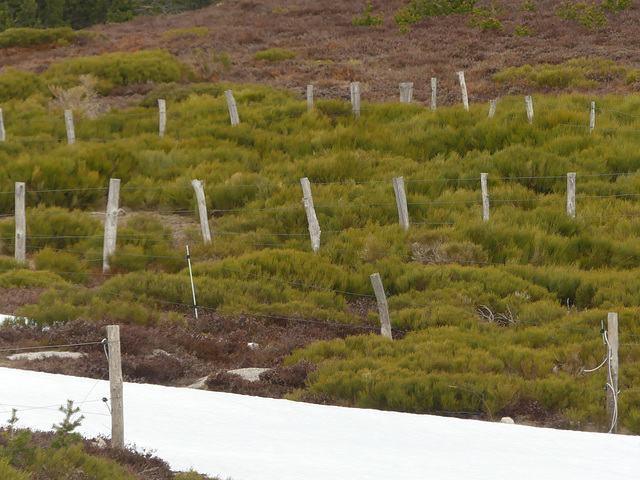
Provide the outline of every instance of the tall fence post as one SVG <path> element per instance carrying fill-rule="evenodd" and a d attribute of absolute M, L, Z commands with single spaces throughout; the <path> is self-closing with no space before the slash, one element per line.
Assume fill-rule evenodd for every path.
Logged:
<path fill-rule="evenodd" d="M 75 132 L 73 114 L 73 110 L 65 110 L 64 113 L 68 143 L 70 145 L 74 145 L 76 140 L 75 136 Z"/>
<path fill-rule="evenodd" d="M 575 218 L 576 212 L 576 172 L 567 173 L 567 215 L 572 218 Z"/>
<path fill-rule="evenodd" d="M 437 78 L 432 77 L 431 80 L 431 100 L 430 107 L 432 111 L 436 111 L 437 107 Z"/>
<path fill-rule="evenodd" d="M 353 115 L 357 118 L 361 117 L 360 116 L 361 110 L 361 97 L 360 86 L 359 82 L 352 82 L 350 85 L 350 91 Z"/>
<path fill-rule="evenodd" d="M 533 120 L 534 114 L 532 98 L 531 96 L 526 96 L 525 99 L 526 109 L 528 120 L 530 124 L 533 124 Z"/>
<path fill-rule="evenodd" d="M 376 298 L 380 317 L 381 331 L 381 335 L 386 337 L 392 339 L 391 325 L 386 296 L 382 282 L 379 273 L 373 273 L 370 277 Z"/>
<path fill-rule="evenodd" d="M 158 99 L 159 117 L 159 137 L 163 137 L 165 133 L 167 120 L 166 113 L 166 102 L 162 99 Z"/>
<path fill-rule="evenodd" d="M 489 109 L 488 118 L 492 118 L 494 117 L 496 112 L 497 100 L 494 99 L 489 101 Z"/>
<path fill-rule="evenodd" d="M 6 134 L 4 125 L 3 112 L 1 107 L 0 109 L 0 142 L 2 142 L 6 141 Z"/>
<path fill-rule="evenodd" d="M 591 102 L 590 115 L 590 124 L 589 128 L 590 134 L 592 133 L 595 128 L 595 112 L 596 114 L 595 107 L 595 102 Z"/>
<path fill-rule="evenodd" d="M 106 327 L 107 331 L 109 370 L 109 374 L 111 405 L 112 428 L 111 447 L 117 449 L 124 449 L 124 424 L 123 401 L 123 383 L 121 363 L 121 349 L 119 327 L 118 325 L 110 325 Z"/>
<path fill-rule="evenodd" d="M 314 96 L 314 86 L 312 85 L 307 85 L 307 113 L 311 114 L 313 110 Z"/>
<path fill-rule="evenodd" d="M 225 91 L 225 95 L 227 102 L 230 117 L 231 125 L 234 126 L 240 123 L 236 102 L 234 98 L 233 94 L 231 90 Z"/>
<path fill-rule="evenodd" d="M 396 199 L 400 226 L 401 224 L 406 231 L 409 227 L 409 220 L 408 209 L 405 190 L 404 180 L 402 176 L 398 177 L 394 177 L 392 180 Z"/>
<path fill-rule="evenodd" d="M 308 228 L 309 230 L 312 248 L 315 253 L 320 248 L 321 231 L 314 207 L 310 183 L 307 177 L 300 179 L 303 195 L 303 202 L 308 222 Z"/>
<path fill-rule="evenodd" d="M 481 187 L 482 195 L 483 217 L 483 221 L 489 221 L 490 215 L 490 211 L 488 189 L 487 183 L 488 173 L 481 173 Z"/>
<path fill-rule="evenodd" d="M 461 89 L 462 97 L 462 102 L 465 110 L 469 112 L 469 106 L 467 88 L 466 84 L 465 79 L 464 71 L 458 71 L 457 74 L 459 81 Z"/>
<path fill-rule="evenodd" d="M 202 181 L 194 179 L 190 182 L 195 192 L 197 203 L 201 228 L 203 238 L 205 245 L 212 242 L 209 224 L 208 220 L 208 216 L 206 204 L 206 200 L 204 192 L 203 185 Z"/>
<path fill-rule="evenodd" d="M 407 82 L 405 83 L 400 83 L 399 85 L 400 97 L 399 101 L 402 103 L 411 104 L 413 95 L 413 82 Z"/>
<path fill-rule="evenodd" d="M 608 322 L 607 331 L 607 336 L 609 344 L 609 350 L 607 388 L 607 410 L 610 421 L 610 433 L 618 433 L 618 428 L 617 424 L 618 416 L 618 384 L 619 362 L 618 316 L 618 314 L 613 312 L 609 312 L 607 318 Z"/>
<path fill-rule="evenodd" d="M 15 185 L 15 259 L 22 263 L 26 263 L 26 190 L 24 182 L 16 182 Z"/>
<path fill-rule="evenodd" d="M 117 239 L 117 225 L 119 204 L 120 184 L 121 183 L 120 179 L 111 178 L 110 181 L 108 195 L 107 207 L 105 219 L 105 224 L 103 250 L 103 272 L 110 270 L 109 257 L 115 254 Z"/>

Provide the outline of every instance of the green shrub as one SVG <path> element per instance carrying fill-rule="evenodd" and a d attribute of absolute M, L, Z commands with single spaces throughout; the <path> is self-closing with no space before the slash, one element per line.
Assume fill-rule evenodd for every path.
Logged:
<path fill-rule="evenodd" d="M 39 270 L 47 270 L 55 273 L 68 281 L 83 284 L 87 284 L 90 279 L 87 268 L 86 263 L 79 262 L 77 256 L 73 254 L 65 252 L 58 252 L 48 249 L 44 249 L 37 252 L 34 257 L 35 266 Z"/>
<path fill-rule="evenodd" d="M 472 12 L 478 0 L 446 0 L 442 1 L 426 0 L 411 0 L 408 4 L 398 10 L 394 15 L 394 19 L 399 28 L 402 33 L 406 33 L 411 25 L 423 18 L 453 14 L 468 14 Z"/>
<path fill-rule="evenodd" d="M 77 76 L 84 74 L 91 74 L 99 79 L 98 90 L 101 94 L 108 94 L 115 85 L 126 85 L 150 81 L 161 82 L 180 82 L 195 79 L 193 71 L 176 57 L 165 50 L 158 49 L 129 53 L 113 53 L 92 57 L 76 57 L 52 64 L 42 77 L 49 84 L 54 84 L 64 88 L 68 88 L 77 82 Z"/>
<path fill-rule="evenodd" d="M 524 0 L 518 9 L 520 11 L 526 11 L 534 13 L 538 11 L 537 5 L 536 5 L 535 1 L 531 0 Z"/>
<path fill-rule="evenodd" d="M 608 26 L 608 22 L 600 6 L 596 6 L 595 4 L 589 5 L 585 3 L 572 3 L 564 0 L 556 12 L 557 16 L 564 20 L 575 21 L 588 28 L 603 28 Z"/>
<path fill-rule="evenodd" d="M 253 56 L 255 60 L 265 60 L 271 62 L 276 62 L 284 60 L 289 59 L 295 58 L 299 53 L 288 50 L 280 48 L 272 48 L 270 49 L 256 52 Z"/>
<path fill-rule="evenodd" d="M 372 15 L 373 8 L 370 2 L 368 0 L 365 6 L 364 11 L 362 16 L 355 14 L 351 23 L 355 26 L 372 26 L 376 27 L 381 25 L 383 21 L 384 17 L 384 11 L 376 15 Z"/>
<path fill-rule="evenodd" d="M 191 27 L 183 29 L 174 29 L 160 34 L 164 37 L 168 39 L 184 38 L 195 37 L 203 37 L 209 34 L 209 29 L 206 27 Z"/>
<path fill-rule="evenodd" d="M 64 42 L 69 43 L 74 41 L 76 37 L 76 33 L 70 28 L 64 26 L 59 28 L 46 29 L 28 28 L 10 28 L 0 33 L 0 48 L 19 47 L 29 47 L 35 45 L 46 44 L 56 42 Z"/>
<path fill-rule="evenodd" d="M 605 0 L 602 6 L 605 10 L 614 11 L 626 10 L 631 9 L 632 5 L 632 0 Z"/>
<path fill-rule="evenodd" d="M 0 102 L 7 102 L 13 100 L 24 100 L 39 92 L 44 92 L 44 87 L 42 81 L 34 74 L 30 72 L 26 72 L 9 68 L 4 74 L 0 74 Z"/>
<path fill-rule="evenodd" d="M 514 28 L 514 32 L 510 35 L 514 36 L 518 36 L 521 37 L 533 35 L 534 31 L 526 26 L 515 25 Z"/>

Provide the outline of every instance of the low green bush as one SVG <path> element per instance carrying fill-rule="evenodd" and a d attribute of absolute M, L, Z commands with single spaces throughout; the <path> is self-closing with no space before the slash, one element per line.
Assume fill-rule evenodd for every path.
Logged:
<path fill-rule="evenodd" d="M 376 15 L 372 15 L 373 9 L 371 4 L 368 0 L 365 5 L 364 10 L 362 16 L 355 14 L 351 23 L 355 26 L 371 26 L 376 27 L 381 25 L 383 21 L 384 17 L 384 11 Z"/>
<path fill-rule="evenodd" d="M 579 23 L 588 28 L 605 28 L 609 23 L 602 9 L 602 7 L 595 4 L 589 5 L 585 3 L 574 3 L 567 1 L 563 1 L 556 11 L 556 15 L 560 18 L 564 20 L 574 21 Z"/>
<path fill-rule="evenodd" d="M 0 102 L 6 102 L 26 99 L 39 92 L 44 92 L 44 86 L 40 78 L 31 72 L 26 72 L 9 68 L 6 72 L 0 75 Z"/>
<path fill-rule="evenodd" d="M 74 41 L 76 37 L 76 33 L 71 28 L 65 27 L 46 29 L 30 28 L 8 28 L 0 33 L 0 48 L 19 47 L 29 47 L 35 45 L 47 44 L 56 42 L 63 43 L 69 43 Z"/>
<path fill-rule="evenodd" d="M 408 4 L 400 8 L 394 15 L 394 19 L 401 32 L 406 33 L 411 25 L 423 18 L 434 16 L 439 16 L 453 14 L 468 14 L 472 12 L 478 0 L 447 0 L 443 1 L 425 0 L 411 0 Z"/>
<path fill-rule="evenodd" d="M 280 48 L 272 48 L 270 49 L 256 52 L 253 56 L 255 60 L 265 60 L 271 62 L 276 62 L 294 58 L 299 54 L 299 53 L 288 50 Z"/>

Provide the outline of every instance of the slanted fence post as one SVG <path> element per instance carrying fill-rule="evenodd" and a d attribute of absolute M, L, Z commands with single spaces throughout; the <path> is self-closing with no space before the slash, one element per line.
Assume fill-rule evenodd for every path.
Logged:
<path fill-rule="evenodd" d="M 494 99 L 489 101 L 489 109 L 488 118 L 492 118 L 494 117 L 496 112 L 497 100 Z"/>
<path fill-rule="evenodd" d="M 488 190 L 487 181 L 488 177 L 488 173 L 481 173 L 481 185 L 482 195 L 483 217 L 483 221 L 489 221 L 490 215 L 490 211 Z"/>
<path fill-rule="evenodd" d="M 206 204 L 206 198 L 204 192 L 203 185 L 202 181 L 193 179 L 191 182 L 191 184 L 195 192 L 198 208 L 202 234 L 205 245 L 212 242 L 209 224 L 208 220 L 208 216 Z"/>
<path fill-rule="evenodd" d="M 115 449 L 124 449 L 124 425 L 123 402 L 123 381 L 121 363 L 121 349 L 119 327 L 118 325 L 110 325 L 106 327 L 107 331 L 110 391 L 111 401 L 112 432 L 111 441 L 111 447 Z"/>
<path fill-rule="evenodd" d="M 533 120 L 534 114 L 532 98 L 531 96 L 526 96 L 525 99 L 526 109 L 528 120 L 530 124 L 533 124 Z"/>
<path fill-rule="evenodd" d="M 166 113 L 166 102 L 162 99 L 158 99 L 159 117 L 159 137 L 163 137 L 165 133 L 167 120 Z"/>
<path fill-rule="evenodd" d="M 576 172 L 567 173 L 567 215 L 572 218 L 575 218 L 576 212 Z"/>
<path fill-rule="evenodd" d="M 319 224 L 314 207 L 310 183 L 307 177 L 300 179 L 303 193 L 303 202 L 308 222 L 308 228 L 309 230 L 312 248 L 315 253 L 320 248 L 321 232 Z"/>
<path fill-rule="evenodd" d="M 399 83 L 400 99 L 400 103 L 411 104 L 413 95 L 413 83 L 409 82 L 405 83 Z"/>
<path fill-rule="evenodd" d="M 22 263 L 26 263 L 26 190 L 24 182 L 16 182 L 15 185 L 15 259 Z"/>
<path fill-rule="evenodd" d="M 430 107 L 432 111 L 436 111 L 437 107 L 437 78 L 431 78 L 431 102 Z"/>
<path fill-rule="evenodd" d="M 457 72 L 457 74 L 459 81 L 461 89 L 462 97 L 462 102 L 465 110 L 469 112 L 469 105 L 467 89 L 465 78 L 464 71 L 459 71 L 461 72 Z"/>
<path fill-rule="evenodd" d="M 399 218 L 399 222 L 406 231 L 409 227 L 409 219 L 407 202 L 406 197 L 404 181 L 402 176 L 398 177 L 393 177 L 393 184 L 396 200 Z"/>
<path fill-rule="evenodd" d="M 115 254 L 116 250 L 117 236 L 117 225 L 119 205 L 120 183 L 121 183 L 120 179 L 111 178 L 110 181 L 108 195 L 107 207 L 105 219 L 105 224 L 103 250 L 103 272 L 107 272 L 110 268 L 109 261 L 109 257 Z"/>
<path fill-rule="evenodd" d="M 350 85 L 350 89 L 352 108 L 353 115 L 357 118 L 361 117 L 360 116 L 361 110 L 361 97 L 360 86 L 359 82 L 352 82 Z"/>
<path fill-rule="evenodd" d="M 70 145 L 74 145 L 76 140 L 75 135 L 73 112 L 72 110 L 65 110 L 64 113 L 68 143 Z"/>
<path fill-rule="evenodd" d="M 314 86 L 312 85 L 307 85 L 307 113 L 311 114 L 313 110 L 314 96 Z"/>
<path fill-rule="evenodd" d="M 595 102 L 591 102 L 590 115 L 590 123 L 589 130 L 590 134 L 592 133 L 595 128 L 595 113 L 596 115 L 595 106 Z"/>
<path fill-rule="evenodd" d="M 608 372 L 607 381 L 607 410 L 610 421 L 610 433 L 618 433 L 618 428 L 617 424 L 618 418 L 618 385 L 619 363 L 619 350 L 618 327 L 618 314 L 610 311 L 608 315 L 607 337 L 609 345 Z"/>
<path fill-rule="evenodd" d="M 6 134 L 4 125 L 3 112 L 1 108 L 0 109 L 0 142 L 2 142 L 6 141 Z"/>
<path fill-rule="evenodd" d="M 392 335 L 390 319 L 386 295 L 384 289 L 379 273 L 373 273 L 370 277 L 376 298 L 380 317 L 381 331 L 381 335 L 386 337 L 392 339 Z"/>
<path fill-rule="evenodd" d="M 238 125 L 240 122 L 236 102 L 234 98 L 233 94 L 231 90 L 225 91 L 225 95 L 227 102 L 230 117 L 231 125 L 234 126 Z"/>

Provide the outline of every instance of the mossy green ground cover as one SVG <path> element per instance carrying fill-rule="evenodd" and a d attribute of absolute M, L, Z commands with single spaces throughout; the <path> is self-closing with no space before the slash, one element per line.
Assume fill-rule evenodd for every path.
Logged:
<path fill-rule="evenodd" d="M 192 302 L 183 246 L 177 246 L 172 231 L 152 214 L 170 211 L 192 225 L 185 233 L 194 259 L 194 280 L 200 306 L 231 314 L 241 312 L 364 326 L 378 325 L 377 311 L 362 319 L 352 307 L 355 300 L 373 301 L 369 275 L 379 271 L 388 294 L 393 328 L 406 333 L 394 341 L 363 334 L 297 351 L 291 361 L 305 358 L 322 366 L 294 398 L 323 398 L 340 403 L 417 412 L 469 412 L 495 416 L 526 411 L 562 412 L 562 425 L 577 427 L 591 422 L 604 429 L 604 371 L 584 375 L 606 356 L 599 327 L 609 310 L 620 313 L 621 337 L 620 420 L 627 429 L 640 433 L 640 377 L 640 326 L 639 268 L 640 174 L 639 96 L 597 98 L 596 131 L 588 134 L 590 98 L 580 96 L 534 97 L 535 123 L 528 123 L 522 98 L 504 98 L 492 120 L 485 104 L 439 108 L 435 113 L 418 105 L 364 104 L 361 119 L 352 118 L 349 105 L 339 100 L 318 100 L 312 114 L 306 114 L 306 102 L 291 92 L 258 86 L 204 84 L 162 84 L 135 108 L 93 120 L 81 119 L 76 124 L 77 145 L 67 145 L 61 112 L 48 111 L 49 97 L 41 90 L 2 104 L 8 137 L 0 149 L 0 215 L 13 215 L 13 181 L 27 182 L 28 250 L 38 271 L 24 270 L 9 258 L 2 263 L 1 285 L 51 285 L 38 304 L 22 308 L 20 313 L 40 324 L 63 323 L 76 317 L 145 324 L 181 321 Z M 103 211 L 109 178 L 122 179 L 121 205 L 128 213 L 121 222 L 113 275 L 98 290 L 85 287 L 102 263 L 102 225 L 92 211 Z M 321 250 L 311 251 L 299 179 L 309 177 L 322 233 Z M 199 232 L 191 179 L 203 179 L 215 241 L 205 246 Z M 406 232 L 399 226 L 391 177 L 404 176 L 412 225 Z M 577 172 L 577 219 L 566 215 L 566 173 Z M 479 173 L 488 172 L 492 217 L 483 222 Z M 242 124 L 231 128 L 223 91 L 233 89 Z M 3 254 L 13 255 L 13 218 L 0 223 Z M 167 133 L 158 137 L 157 98 L 168 100 Z M 70 82 L 81 69 L 51 67 Z M 484 323 L 487 310 L 509 321 Z M 187 72 L 176 63 L 176 76 Z"/>

